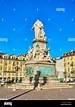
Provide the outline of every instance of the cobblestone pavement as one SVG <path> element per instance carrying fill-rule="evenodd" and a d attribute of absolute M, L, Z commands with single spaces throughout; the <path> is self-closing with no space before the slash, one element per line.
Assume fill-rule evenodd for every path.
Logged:
<path fill-rule="evenodd" d="M 16 100 L 75 100 L 75 87 L 71 88 L 67 89 L 69 88 L 64 89 L 58 89 L 44 90 L 39 90 L 41 91 L 34 90 L 17 98 L 13 99 Z"/>
<path fill-rule="evenodd" d="M 72 88 L 58 89 L 43 90 L 38 91 L 36 90 L 31 91 L 18 97 L 17 97 L 14 99 L 12 100 L 75 100 L 75 86 Z M 11 91 L 13 90 L 6 87 L 0 87 L 0 100 L 4 99 L 2 100 L 8 99 L 21 93 L 28 91 L 29 90 L 23 90 Z"/>
<path fill-rule="evenodd" d="M 8 88 L 6 87 L 0 86 L 0 100 L 6 100 L 14 96 L 24 92 L 28 90 L 20 90 L 22 89 L 14 91 L 13 90 L 12 88 Z"/>

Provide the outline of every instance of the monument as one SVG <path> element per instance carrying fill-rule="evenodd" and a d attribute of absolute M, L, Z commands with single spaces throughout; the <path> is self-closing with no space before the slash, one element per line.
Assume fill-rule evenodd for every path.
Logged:
<path fill-rule="evenodd" d="M 55 76 L 56 75 L 55 64 L 50 55 L 50 49 L 46 47 L 47 43 L 48 43 L 46 39 L 46 35 L 44 31 L 44 27 L 41 21 L 37 20 L 34 24 L 32 28 L 32 29 L 34 32 L 34 37 L 35 35 L 33 42 L 32 41 L 33 45 L 33 46 L 29 48 L 28 53 L 26 56 L 26 60 L 25 64 L 26 68 L 26 75 L 28 75 L 32 77 L 37 74 L 37 70 L 39 72 L 40 76 Z"/>
<path fill-rule="evenodd" d="M 50 49 L 46 47 L 47 43 L 48 43 L 46 39 L 46 35 L 44 31 L 44 27 L 41 21 L 37 20 L 34 24 L 32 28 L 33 31 L 34 29 L 34 36 L 35 36 L 33 41 L 32 44 L 33 42 L 33 47 L 29 47 L 28 54 L 25 54 L 25 59 L 26 57 L 25 64 L 25 69 L 26 67 L 25 74 L 25 78 L 23 78 L 22 83 L 16 83 L 16 85 L 17 86 L 13 87 L 13 91 L 15 91 L 15 87 L 17 89 L 37 89 L 37 91 L 39 91 L 43 89 L 55 89 L 60 88 L 60 89 L 64 87 L 64 88 L 68 88 L 69 87 L 68 83 L 66 86 L 66 83 L 59 83 L 61 82 L 57 79 L 56 74 L 56 68 L 55 64 L 56 65 L 54 61 L 52 59 L 50 55 Z"/>

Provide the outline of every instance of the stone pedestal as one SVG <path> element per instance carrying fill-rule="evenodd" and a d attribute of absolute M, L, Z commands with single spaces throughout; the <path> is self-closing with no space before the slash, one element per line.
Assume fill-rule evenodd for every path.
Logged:
<path fill-rule="evenodd" d="M 22 83 L 29 84 L 30 84 L 30 82 L 29 77 L 25 77 L 24 79 L 23 77 Z"/>

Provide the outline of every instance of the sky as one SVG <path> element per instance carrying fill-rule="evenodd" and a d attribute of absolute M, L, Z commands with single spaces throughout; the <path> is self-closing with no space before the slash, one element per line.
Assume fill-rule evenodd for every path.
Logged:
<path fill-rule="evenodd" d="M 71 50 L 75 50 L 75 0 L 0 0 L 0 52 L 7 53 L 10 55 L 13 54 L 19 55 L 22 54 L 27 54 L 30 46 L 33 46 L 32 42 L 35 36 L 34 33 L 35 32 L 31 29 L 34 23 L 38 20 L 39 20 L 43 23 L 44 27 L 45 35 L 46 33 L 48 43 L 47 44 L 47 48 L 50 48 L 50 53 L 51 57 L 55 58 L 59 56 L 61 56 L 65 53 L 70 51 Z"/>

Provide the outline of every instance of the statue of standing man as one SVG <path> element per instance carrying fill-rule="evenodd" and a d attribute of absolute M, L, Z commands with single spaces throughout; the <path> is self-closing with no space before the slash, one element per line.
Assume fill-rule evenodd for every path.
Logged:
<path fill-rule="evenodd" d="M 32 29 L 33 30 L 35 31 L 35 38 L 40 38 L 45 37 L 44 27 L 42 23 L 38 20 L 37 20 L 33 26 Z"/>

